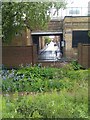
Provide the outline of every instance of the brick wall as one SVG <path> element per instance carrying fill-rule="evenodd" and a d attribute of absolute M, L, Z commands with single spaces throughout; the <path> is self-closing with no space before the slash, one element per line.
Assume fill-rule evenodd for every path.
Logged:
<path fill-rule="evenodd" d="M 11 41 L 8 45 L 11 46 L 29 46 L 33 44 L 32 42 L 31 31 L 27 28 L 25 29 L 20 31 L 21 33 L 22 34 L 17 34 Z M 6 45 L 4 42 L 3 45 Z"/>
<path fill-rule="evenodd" d="M 90 49 L 90 44 L 78 44 L 78 60 L 79 64 L 80 64 L 85 68 L 90 68 L 90 51 L 89 53 Z"/>
<path fill-rule="evenodd" d="M 47 26 L 46 29 L 38 29 L 38 28 L 32 31 L 33 32 L 41 32 L 39 31 L 44 32 L 58 32 L 62 31 L 63 21 L 64 20 L 52 20 L 50 21 L 49 21 Z"/>
<path fill-rule="evenodd" d="M 63 22 L 60 20 L 51 20 L 48 24 L 48 30 L 46 31 L 61 31 L 62 30 Z"/>
<path fill-rule="evenodd" d="M 14 46 L 25 46 L 27 42 L 27 35 L 26 30 L 24 31 L 25 30 L 21 31 L 23 33 L 19 35 L 19 34 L 14 37 L 11 42 L 10 44 L 9 42 L 9 45 Z"/>
<path fill-rule="evenodd" d="M 2 64 L 6 66 L 7 67 L 11 67 L 9 68 L 13 67 L 17 67 L 21 64 L 25 65 L 28 64 L 32 64 L 30 63 L 35 64 L 37 63 L 37 49 L 36 51 L 37 47 L 36 45 L 31 45 L 33 46 L 3 46 L 2 49 Z"/>
<path fill-rule="evenodd" d="M 78 30 L 82 31 L 80 30 L 88 30 L 88 25 L 90 24 L 88 20 L 88 17 L 86 17 L 80 16 L 82 17 L 78 16 L 74 16 L 70 17 L 68 16 L 64 18 L 63 23 L 63 37 L 66 42 L 66 44 L 65 53 L 66 57 L 70 58 L 69 57 L 73 58 L 78 59 L 78 49 L 76 48 L 72 48 L 72 31 L 76 31 L 75 30 L 77 31 Z"/>

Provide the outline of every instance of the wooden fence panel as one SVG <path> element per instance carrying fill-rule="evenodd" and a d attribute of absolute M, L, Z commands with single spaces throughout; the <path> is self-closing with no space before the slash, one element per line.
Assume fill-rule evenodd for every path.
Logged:
<path fill-rule="evenodd" d="M 37 51 L 36 50 L 37 46 L 35 45 L 31 45 L 33 46 L 3 46 L 2 49 L 2 64 L 6 66 L 7 67 L 11 67 L 9 68 L 13 67 L 17 67 L 22 64 L 24 65 L 28 64 L 32 64 L 30 63 L 35 64 L 37 63 Z"/>
<path fill-rule="evenodd" d="M 78 47 L 78 60 L 79 64 L 80 64 L 85 68 L 90 68 L 90 44 L 79 44 Z"/>

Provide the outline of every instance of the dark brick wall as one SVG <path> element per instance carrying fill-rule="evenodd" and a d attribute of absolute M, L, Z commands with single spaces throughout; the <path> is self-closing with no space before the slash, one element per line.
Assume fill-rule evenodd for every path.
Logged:
<path fill-rule="evenodd" d="M 79 64 L 80 64 L 85 68 L 90 68 L 90 51 L 89 53 L 90 49 L 90 44 L 79 44 L 78 47 L 78 60 Z"/>
<path fill-rule="evenodd" d="M 31 45 L 33 46 L 3 46 L 2 49 L 2 64 L 6 66 L 11 68 L 12 67 L 17 67 L 21 64 L 25 65 L 28 64 L 36 64 L 37 62 L 37 50 L 36 52 L 37 46 L 35 45 Z"/>
<path fill-rule="evenodd" d="M 52 20 L 48 22 L 47 29 L 41 30 L 43 29 L 38 29 L 38 28 L 35 30 L 32 31 L 35 32 L 37 31 L 38 32 L 42 31 L 40 32 L 52 32 L 50 31 L 54 32 L 58 32 L 62 31 L 63 25 L 63 20 Z"/>
<path fill-rule="evenodd" d="M 61 31 L 63 26 L 63 21 L 61 20 L 51 20 L 48 24 L 48 31 Z"/>

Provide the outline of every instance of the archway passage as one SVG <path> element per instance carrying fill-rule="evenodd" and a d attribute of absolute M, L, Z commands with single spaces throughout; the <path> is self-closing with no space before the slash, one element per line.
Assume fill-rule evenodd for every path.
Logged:
<path fill-rule="evenodd" d="M 63 57 L 63 46 L 62 48 L 61 43 L 63 40 L 63 35 L 62 31 L 60 32 L 33 32 L 31 33 L 32 37 L 32 40 L 34 44 L 37 44 L 37 47 L 38 59 L 43 60 L 51 60 L 60 59 L 61 57 L 62 55 Z M 49 38 L 49 41 L 47 42 L 46 38 Z M 56 49 L 58 50 L 55 50 Z"/>

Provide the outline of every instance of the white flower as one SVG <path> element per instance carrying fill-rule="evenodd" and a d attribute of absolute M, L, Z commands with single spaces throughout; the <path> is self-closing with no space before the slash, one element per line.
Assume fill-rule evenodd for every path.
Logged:
<path fill-rule="evenodd" d="M 52 106 L 54 106 L 54 101 L 52 101 Z"/>

